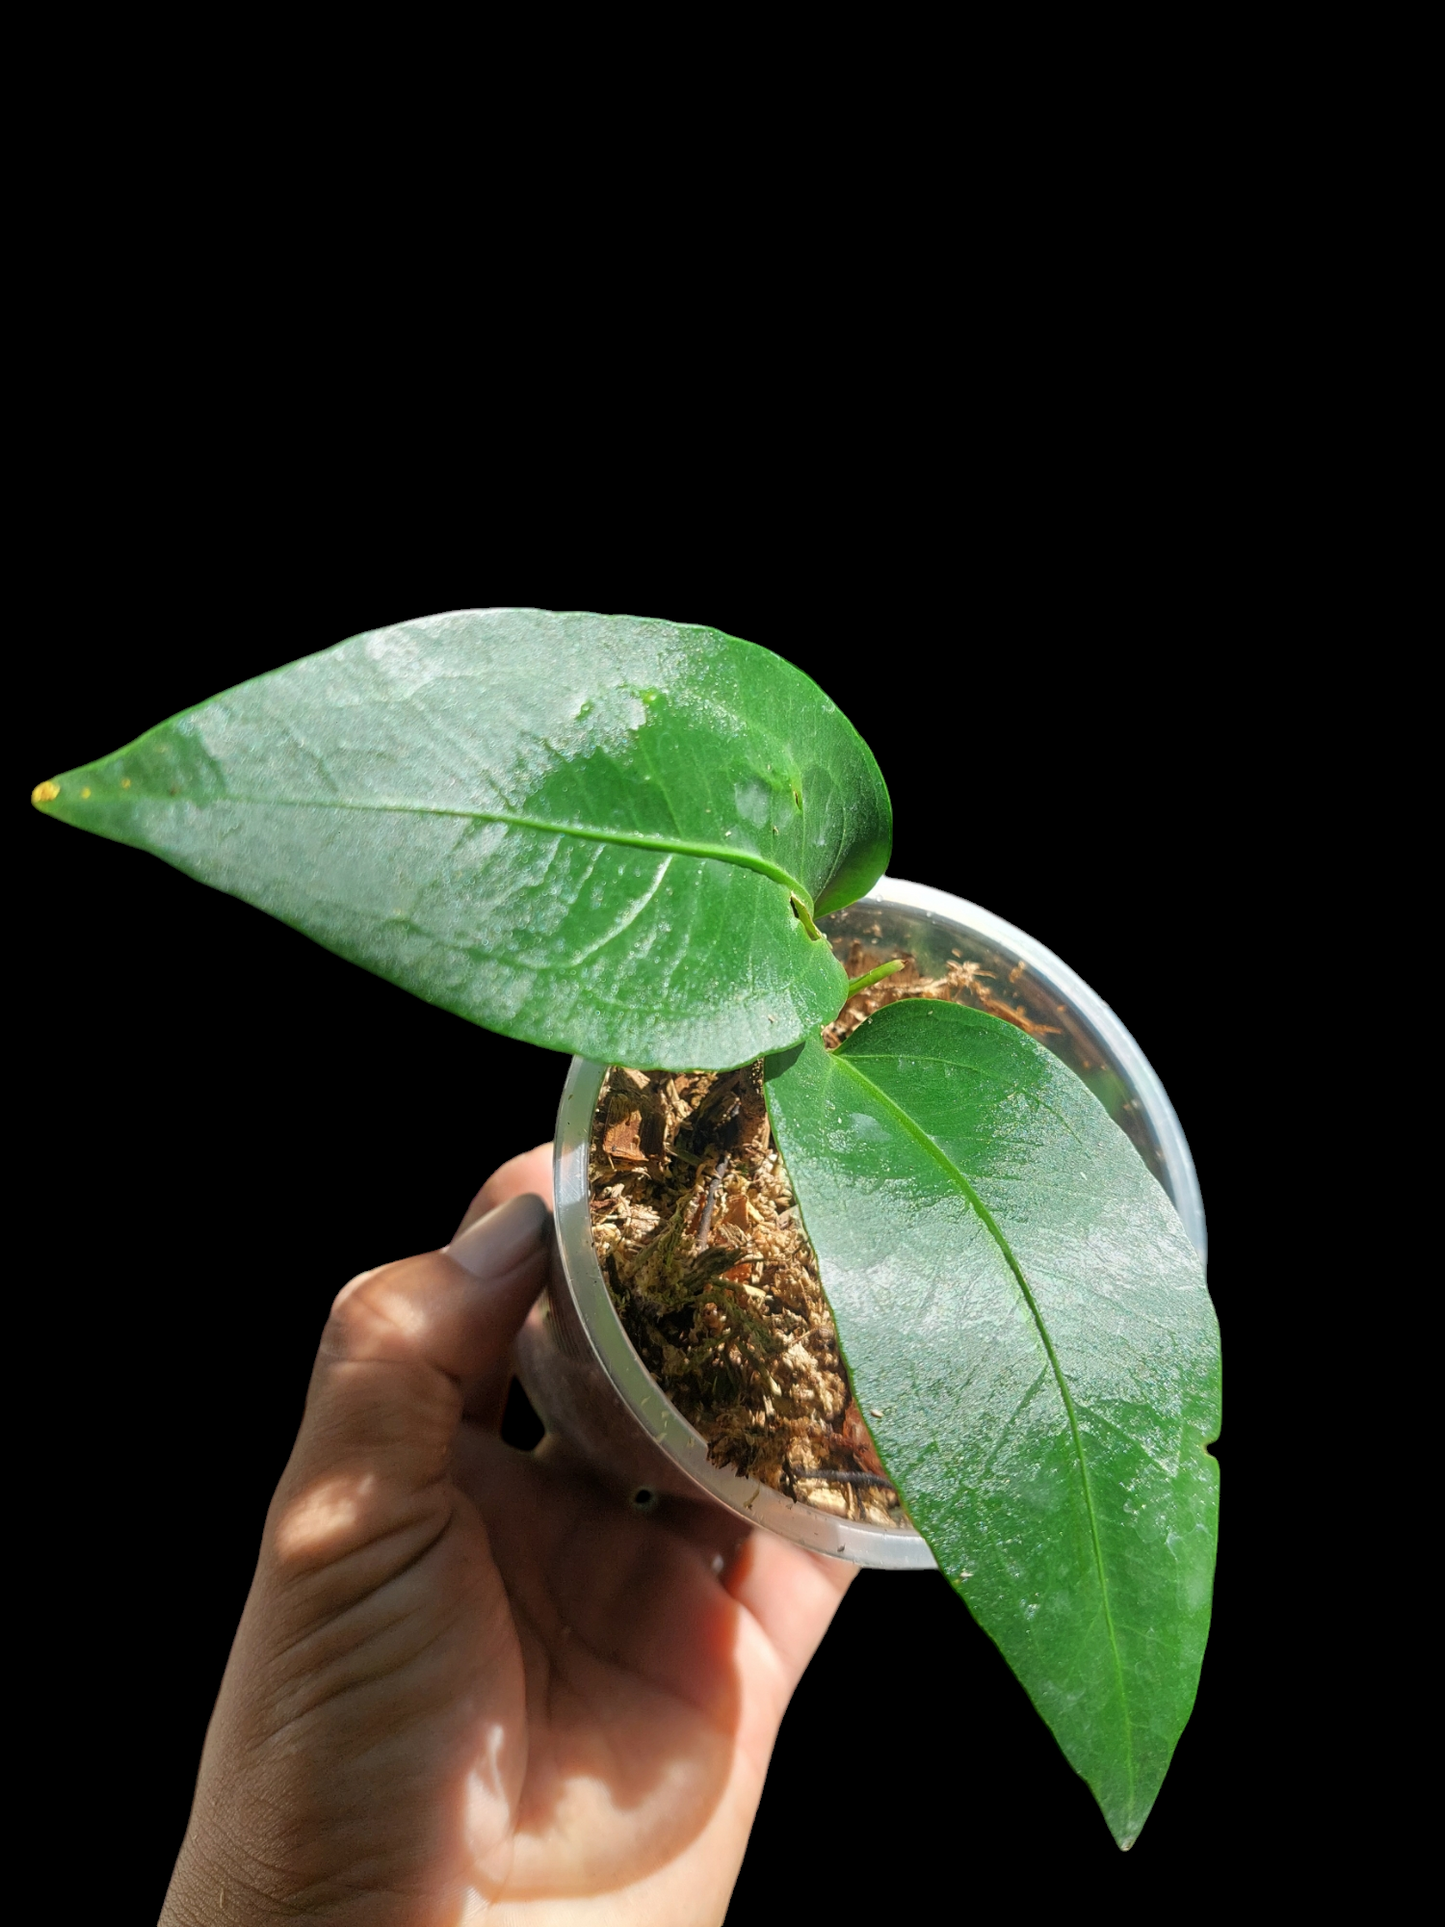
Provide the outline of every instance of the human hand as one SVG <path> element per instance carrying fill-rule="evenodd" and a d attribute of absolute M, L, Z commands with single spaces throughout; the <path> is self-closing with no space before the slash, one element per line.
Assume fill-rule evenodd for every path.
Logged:
<path fill-rule="evenodd" d="M 717 1927 L 727 1908 L 782 1713 L 853 1571 L 745 1529 L 719 1508 L 667 1499 L 647 1517 L 602 1490 L 551 1439 L 525 1454 L 498 1437 L 511 1340 L 545 1281 L 551 1248 L 549 1146 L 507 1163 L 483 1187 L 449 1248 L 363 1273 L 339 1294 L 323 1337 L 297 1442 L 268 1514 L 258 1565 L 205 1743 L 193 1813 L 162 1916 L 162 1927 L 217 1927 L 309 1917 L 350 1927 L 573 1927 Z"/>

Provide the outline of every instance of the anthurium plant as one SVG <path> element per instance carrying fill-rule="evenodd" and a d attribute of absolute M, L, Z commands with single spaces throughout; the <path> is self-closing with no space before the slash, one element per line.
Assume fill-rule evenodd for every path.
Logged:
<path fill-rule="evenodd" d="M 39 784 L 33 798 L 46 814 L 142 849 L 259 907 L 430 1002 L 512 1037 L 605 1062 L 679 1072 L 724 1070 L 762 1058 L 770 1119 L 815 1252 L 853 1385 L 882 1462 L 942 1570 L 1008 1660 L 1125 1848 L 1139 1835 L 1194 1700 L 1209 1619 L 1217 1518 L 1218 1338 L 1199 1259 L 1164 1190 L 1085 1084 L 1031 1035 L 984 1012 L 928 999 L 886 1005 L 831 1051 L 820 1037 L 853 988 L 816 921 L 865 895 L 887 865 L 890 800 L 872 753 L 812 680 L 770 651 L 708 629 L 654 620 L 504 609 L 446 614 L 357 636 L 187 709 L 113 754 Z"/>

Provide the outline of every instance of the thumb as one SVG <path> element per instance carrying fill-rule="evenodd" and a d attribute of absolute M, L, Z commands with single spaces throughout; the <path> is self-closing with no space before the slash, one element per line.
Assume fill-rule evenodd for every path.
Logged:
<path fill-rule="evenodd" d="M 315 1573 L 384 1538 L 401 1560 L 411 1556 L 410 1541 L 450 1507 L 448 1462 L 462 1407 L 461 1385 L 505 1359 L 512 1337 L 545 1281 L 549 1214 L 538 1196 L 521 1193 L 466 1228 L 445 1251 L 408 1259 L 360 1275 L 339 1294 L 323 1334 L 300 1431 L 268 1517 L 266 1549 L 281 1573 Z"/>

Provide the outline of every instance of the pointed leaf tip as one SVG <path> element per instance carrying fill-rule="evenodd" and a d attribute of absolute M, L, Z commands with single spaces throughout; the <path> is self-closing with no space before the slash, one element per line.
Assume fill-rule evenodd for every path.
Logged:
<path fill-rule="evenodd" d="M 769 1115 L 819 1266 L 853 1384 L 880 1456 L 913 1520 L 1090 1788 L 1121 1851 L 1136 1843 L 1194 1700 L 1208 1625 L 1218 1502 L 1218 1463 L 1202 1448 L 1218 1434 L 1218 1335 L 1197 1253 L 1158 1181 L 1092 1092 L 1034 1038 L 992 1016 L 938 1000 L 887 1005 L 829 1053 L 817 1037 L 767 1064 Z"/>
<path fill-rule="evenodd" d="M 61 793 L 59 785 L 48 779 L 35 786 L 31 793 L 31 802 L 38 807 L 53 801 L 57 799 Z"/>

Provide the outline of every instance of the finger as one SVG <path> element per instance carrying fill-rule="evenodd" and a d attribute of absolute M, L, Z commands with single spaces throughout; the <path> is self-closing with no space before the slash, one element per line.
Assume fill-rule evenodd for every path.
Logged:
<path fill-rule="evenodd" d="M 549 1209 L 553 1208 L 552 1160 L 554 1146 L 546 1142 L 510 1159 L 490 1175 L 472 1201 L 463 1217 L 459 1230 L 465 1230 L 477 1219 L 514 1196 L 529 1193 L 541 1197 Z"/>
<path fill-rule="evenodd" d="M 787 1692 L 791 1692 L 811 1659 L 858 1568 L 850 1564 L 811 1553 L 765 1531 L 753 1531 L 722 1581 L 733 1598 L 752 1615 L 778 1655 Z"/>
<path fill-rule="evenodd" d="M 485 1214 L 516 1195 L 530 1194 L 542 1197 L 550 1209 L 553 1202 L 552 1177 L 552 1144 L 547 1142 L 510 1159 L 489 1176 L 464 1214 L 458 1235 Z M 500 1361 L 464 1386 L 464 1417 L 491 1432 L 500 1431 L 512 1375 L 509 1363 Z"/>
<path fill-rule="evenodd" d="M 313 1570 L 389 1534 L 422 1532 L 432 1514 L 449 1506 L 445 1474 L 461 1410 L 461 1382 L 500 1362 L 545 1277 L 547 1211 L 539 1198 L 521 1193 L 461 1233 L 445 1251 L 378 1268 L 352 1281 L 338 1297 L 321 1343 L 301 1429 L 273 1509 L 275 1549 L 284 1563 Z"/>
<path fill-rule="evenodd" d="M 478 1207 L 497 1208 L 501 1201 L 497 1194 L 504 1193 L 508 1201 L 517 1196 L 543 1197 L 550 1208 L 551 1196 L 551 1144 L 543 1144 L 506 1162 L 486 1181 L 467 1213 L 457 1239 L 471 1235 L 471 1227 L 478 1222 Z M 491 1432 L 500 1431 L 512 1376 L 510 1359 L 503 1354 L 463 1384 L 463 1410 L 466 1420 Z M 550 1262 L 557 1264 L 555 1237 L 549 1240 Z"/>

